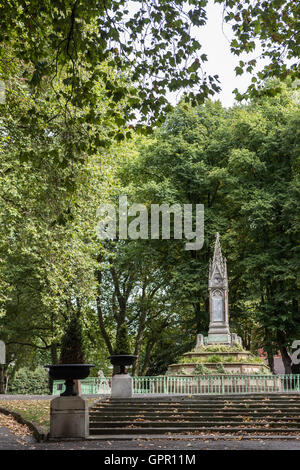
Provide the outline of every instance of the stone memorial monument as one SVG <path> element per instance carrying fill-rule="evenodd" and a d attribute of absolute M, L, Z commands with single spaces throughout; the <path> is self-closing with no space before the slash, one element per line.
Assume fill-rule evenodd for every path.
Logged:
<path fill-rule="evenodd" d="M 209 307 L 210 319 L 208 337 L 203 337 L 203 335 L 198 335 L 196 348 L 204 344 L 223 344 L 227 345 L 242 344 L 241 338 L 235 334 L 230 334 L 229 323 L 228 298 L 228 282 L 226 258 L 223 258 L 221 250 L 219 233 L 217 233 L 215 242 L 213 259 L 210 260 L 209 269 L 209 279 L 208 283 L 209 297 Z"/>
<path fill-rule="evenodd" d="M 215 243 L 213 257 L 209 264 L 209 277 L 208 281 L 209 299 L 209 316 L 210 320 L 209 324 L 208 337 L 198 333 L 195 349 L 184 354 L 182 358 L 175 364 L 171 364 L 168 369 L 167 375 L 191 375 L 215 373 L 232 374 L 270 374 L 269 369 L 261 358 L 255 356 L 249 351 L 244 350 L 242 346 L 242 339 L 235 333 L 231 333 L 229 325 L 228 294 L 228 282 L 226 260 L 222 255 L 219 235 L 217 232 Z"/>

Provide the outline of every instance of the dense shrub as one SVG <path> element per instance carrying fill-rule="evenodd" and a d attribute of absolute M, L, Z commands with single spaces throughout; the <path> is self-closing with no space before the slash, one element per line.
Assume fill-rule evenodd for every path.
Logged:
<path fill-rule="evenodd" d="M 9 381 L 7 393 L 10 394 L 36 394 L 38 395 L 49 394 L 48 381 L 48 374 L 43 367 L 39 367 L 34 370 L 30 370 L 27 368 L 23 368 L 17 371 L 14 377 Z"/>
<path fill-rule="evenodd" d="M 114 354 L 121 355 L 130 355 L 130 347 L 128 335 L 128 331 L 127 326 L 125 322 L 123 322 L 120 326 L 117 333 L 115 349 L 114 350 Z"/>
<path fill-rule="evenodd" d="M 83 343 L 82 328 L 80 320 L 76 314 L 71 319 L 68 325 L 65 333 L 62 339 L 61 347 L 60 364 L 84 364 L 85 361 L 82 346 Z"/>

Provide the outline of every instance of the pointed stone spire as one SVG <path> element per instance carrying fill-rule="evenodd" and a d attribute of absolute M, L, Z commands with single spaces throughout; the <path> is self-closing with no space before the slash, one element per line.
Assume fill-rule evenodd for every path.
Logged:
<path fill-rule="evenodd" d="M 212 261 L 210 261 L 211 265 L 209 276 L 210 281 L 217 273 L 221 276 L 226 283 L 227 284 L 226 262 L 226 258 L 223 258 L 221 249 L 219 233 L 216 233 L 216 236 L 214 249 L 214 253 Z"/>
<path fill-rule="evenodd" d="M 215 242 L 213 259 L 210 260 L 209 279 L 209 288 L 214 286 L 216 287 L 219 285 L 228 286 L 226 260 L 222 255 L 219 233 L 216 233 L 216 237 Z"/>
<path fill-rule="evenodd" d="M 227 344 L 231 342 L 231 338 L 229 328 L 228 301 L 228 282 L 227 275 L 226 260 L 222 255 L 219 232 L 216 235 L 213 258 L 210 265 L 209 276 L 209 290 L 210 312 L 210 323 L 209 328 L 208 343 L 223 343 Z"/>
<path fill-rule="evenodd" d="M 222 261 L 222 255 L 220 243 L 220 237 L 218 232 L 217 231 L 216 236 L 214 250 L 213 262 L 217 262 Z"/>

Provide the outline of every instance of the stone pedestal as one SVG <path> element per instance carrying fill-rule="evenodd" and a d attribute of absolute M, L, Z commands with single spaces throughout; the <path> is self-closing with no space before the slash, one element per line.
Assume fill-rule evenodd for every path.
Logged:
<path fill-rule="evenodd" d="M 204 347 L 204 336 L 201 334 L 197 334 L 197 338 L 195 350 L 197 352 L 203 345 Z"/>
<path fill-rule="evenodd" d="M 117 374 L 112 377 L 111 390 L 111 397 L 114 398 L 129 398 L 133 396 L 133 381 L 132 377 L 128 374 Z"/>
<path fill-rule="evenodd" d="M 89 423 L 88 404 L 87 400 L 77 396 L 67 396 L 65 397 L 57 397 L 51 400 L 50 411 L 50 438 L 79 438 L 84 439 L 88 437 L 89 429 Z"/>

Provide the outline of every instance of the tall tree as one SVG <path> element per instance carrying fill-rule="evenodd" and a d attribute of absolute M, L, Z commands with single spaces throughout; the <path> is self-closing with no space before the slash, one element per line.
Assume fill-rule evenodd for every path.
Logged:
<path fill-rule="evenodd" d="M 137 200 L 144 200 L 153 203 L 203 203 L 205 207 L 205 245 L 199 252 L 185 251 L 181 240 L 160 241 L 161 249 L 166 249 L 165 258 L 172 268 L 174 295 L 193 306 L 197 330 L 202 333 L 206 332 L 208 315 L 207 290 L 207 271 L 214 233 L 218 230 L 222 235 L 222 242 L 229 265 L 231 326 L 247 339 L 248 324 L 239 321 L 240 316 L 250 309 L 253 320 L 253 332 L 258 331 L 257 324 L 261 329 L 258 338 L 251 338 L 253 348 L 260 342 L 271 355 L 280 348 L 287 372 L 290 372 L 289 346 L 299 333 L 299 293 L 296 267 L 299 260 L 297 245 L 299 227 L 297 223 L 299 174 L 298 160 L 299 130 L 299 110 L 290 86 L 278 83 L 272 85 L 281 88 L 281 93 L 273 97 L 266 96 L 255 99 L 247 106 L 236 107 L 230 110 L 223 110 L 220 104 L 207 102 L 205 106 L 194 110 L 183 104 L 170 116 L 151 143 L 142 147 L 138 158 L 123 169 L 123 182 L 131 188 L 130 182 L 137 184 L 133 191 Z"/>

